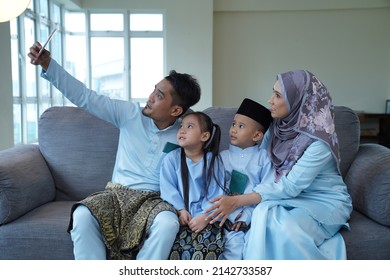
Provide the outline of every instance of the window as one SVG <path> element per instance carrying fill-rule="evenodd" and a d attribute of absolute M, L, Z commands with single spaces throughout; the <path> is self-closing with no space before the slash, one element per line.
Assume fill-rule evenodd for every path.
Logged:
<path fill-rule="evenodd" d="M 12 74 L 13 80 L 14 118 L 14 134 L 15 144 L 38 142 L 37 124 L 39 116 L 49 107 L 54 106 L 73 105 L 62 94 L 45 80 L 40 77 L 40 68 L 31 65 L 27 56 L 30 46 L 37 40 L 43 43 L 55 27 L 59 30 L 46 48 L 51 52 L 53 58 L 62 65 L 72 75 L 92 89 L 111 98 L 126 100 L 132 100 L 144 103 L 153 89 L 156 82 L 162 78 L 164 73 L 164 18 L 163 13 L 154 11 L 150 12 L 114 11 L 65 10 L 60 6 L 49 0 L 32 0 L 29 7 L 24 14 L 11 21 Z"/>
<path fill-rule="evenodd" d="M 145 102 L 156 82 L 163 78 L 164 68 L 164 44 L 163 13 L 119 13 L 66 11 L 65 16 L 66 42 L 66 69 L 76 77 L 101 94 L 107 95 L 112 98 Z M 90 28 L 86 23 L 89 17 Z M 89 57 L 85 59 L 87 52 Z"/>
<path fill-rule="evenodd" d="M 145 97 L 145 92 L 150 92 L 150 86 L 160 80 L 163 75 L 164 63 L 163 56 L 159 54 L 163 53 L 164 45 L 164 40 L 162 35 L 163 29 L 163 14 L 130 14 L 130 22 L 129 26 L 132 36 L 130 37 L 131 63 L 130 67 L 131 71 L 130 76 L 132 77 L 131 82 L 131 90 L 133 98 L 141 98 Z"/>

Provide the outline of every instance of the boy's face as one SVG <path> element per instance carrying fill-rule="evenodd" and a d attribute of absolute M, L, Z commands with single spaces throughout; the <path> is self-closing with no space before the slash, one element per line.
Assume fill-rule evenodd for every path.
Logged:
<path fill-rule="evenodd" d="M 233 121 L 229 131 L 230 137 L 230 144 L 237 146 L 243 149 L 253 146 L 258 142 L 262 140 L 263 134 L 260 129 L 260 125 L 252 119 L 244 115 L 236 114 Z"/>

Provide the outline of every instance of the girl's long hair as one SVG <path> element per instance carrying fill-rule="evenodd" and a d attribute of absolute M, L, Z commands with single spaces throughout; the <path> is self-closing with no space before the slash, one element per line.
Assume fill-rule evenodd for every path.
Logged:
<path fill-rule="evenodd" d="M 213 178 L 221 189 L 226 193 L 228 193 L 224 176 L 221 176 L 224 178 L 219 178 L 218 174 L 224 174 L 224 170 L 221 172 L 220 168 L 224 169 L 223 165 L 222 160 L 219 155 L 219 149 L 221 137 L 221 131 L 220 126 L 212 122 L 211 118 L 206 114 L 202 112 L 192 112 L 185 115 L 192 115 L 196 116 L 199 122 L 200 126 L 202 132 L 210 132 L 210 138 L 204 144 L 202 149 L 203 151 L 203 157 L 204 165 L 203 163 L 202 181 L 203 183 L 202 190 L 205 194 L 207 196 L 210 183 Z M 183 148 L 181 148 L 181 171 L 183 186 L 184 200 L 187 210 L 188 208 L 189 185 L 189 181 L 188 174 L 189 174 L 188 167 L 186 161 L 186 156 Z M 208 166 L 207 155 L 208 152 L 211 152 L 211 158 L 210 163 Z"/>

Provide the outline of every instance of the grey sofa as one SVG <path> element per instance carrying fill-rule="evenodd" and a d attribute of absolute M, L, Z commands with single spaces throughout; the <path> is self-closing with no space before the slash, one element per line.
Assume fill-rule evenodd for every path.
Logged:
<path fill-rule="evenodd" d="M 0 259 L 73 259 L 72 241 L 67 231 L 71 205 L 91 193 L 104 189 L 106 183 L 110 180 L 114 164 L 118 139 L 118 130 L 111 125 L 88 114 L 76 107 L 52 107 L 43 113 L 39 121 L 39 145 L 30 144 L 17 146 L 0 152 Z M 344 107 L 336 107 L 336 128 L 340 142 L 342 163 L 341 170 L 353 200 L 354 210 L 349 222 L 351 227 L 351 231 L 341 230 L 346 243 L 348 259 L 390 259 L 390 149 L 376 144 L 359 145 L 359 121 L 356 115 L 351 109 Z M 209 107 L 205 110 L 222 129 L 222 137 L 221 150 L 228 147 L 228 130 L 236 108 Z"/>

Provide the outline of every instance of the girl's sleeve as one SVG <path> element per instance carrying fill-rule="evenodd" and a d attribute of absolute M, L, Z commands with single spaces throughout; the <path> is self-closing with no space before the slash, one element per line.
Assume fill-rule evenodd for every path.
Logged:
<path fill-rule="evenodd" d="M 176 210 L 180 210 L 185 209 L 184 201 L 182 196 L 178 188 L 182 189 L 182 186 L 178 184 L 181 183 L 181 179 L 178 178 L 178 174 L 180 174 L 180 168 L 174 163 L 180 163 L 180 157 L 173 156 L 179 154 L 174 151 L 168 153 L 163 160 L 161 167 L 160 176 L 160 186 L 161 198 L 169 203 L 173 205 Z"/>
<path fill-rule="evenodd" d="M 262 198 L 262 201 L 271 200 L 292 198 L 297 196 L 304 190 L 309 187 L 317 176 L 323 169 L 326 164 L 331 160 L 333 160 L 333 157 L 329 148 L 326 144 L 321 141 L 315 141 L 308 147 L 301 157 L 291 169 L 287 176 L 283 176 L 278 183 L 270 182 L 261 183 L 254 187 L 254 191 L 260 194 Z"/>
<path fill-rule="evenodd" d="M 215 168 L 216 176 L 219 181 L 219 184 L 218 183 L 213 176 L 210 185 L 208 189 L 208 193 L 204 198 L 201 205 L 202 209 L 201 209 L 204 214 L 205 210 L 214 205 L 210 201 L 210 200 L 218 196 L 222 195 L 226 195 L 223 189 L 226 179 L 225 171 L 223 162 L 220 160 L 216 159 L 215 162 Z M 222 187 L 219 185 L 220 184 L 222 184 Z"/>

